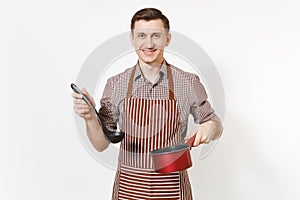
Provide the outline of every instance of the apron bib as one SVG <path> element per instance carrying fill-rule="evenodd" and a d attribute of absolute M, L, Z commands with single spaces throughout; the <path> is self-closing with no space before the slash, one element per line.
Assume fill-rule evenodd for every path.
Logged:
<path fill-rule="evenodd" d="M 169 99 L 149 99 L 135 98 L 131 97 L 132 93 L 134 73 L 136 66 L 132 70 L 127 93 L 127 97 L 125 100 L 123 122 L 123 127 L 125 131 L 125 136 L 120 145 L 119 164 L 115 180 L 112 198 L 114 200 L 124 199 L 128 200 L 135 199 L 139 200 L 146 199 L 156 199 L 173 200 L 177 199 L 192 200 L 191 188 L 186 170 L 178 172 L 174 172 L 165 174 L 154 172 L 150 151 L 169 146 L 175 145 L 180 143 L 181 139 L 179 132 L 179 116 L 177 104 L 174 98 L 174 85 L 171 70 L 168 64 L 167 69 L 169 89 Z"/>

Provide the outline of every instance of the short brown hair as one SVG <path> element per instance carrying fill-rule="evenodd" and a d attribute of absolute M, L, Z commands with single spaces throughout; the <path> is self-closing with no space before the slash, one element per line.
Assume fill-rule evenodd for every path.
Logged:
<path fill-rule="evenodd" d="M 161 11 L 155 8 L 145 8 L 140 10 L 135 13 L 131 20 L 131 30 L 135 29 L 134 28 L 135 22 L 140 20 L 144 20 L 148 21 L 157 19 L 161 19 L 163 23 L 165 30 L 166 28 L 168 33 L 169 29 L 170 29 L 169 22 L 168 18 L 164 15 L 163 15 Z"/>

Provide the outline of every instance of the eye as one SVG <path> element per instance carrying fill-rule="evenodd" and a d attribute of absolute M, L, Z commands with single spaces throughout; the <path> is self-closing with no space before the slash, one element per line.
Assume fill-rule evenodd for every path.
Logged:
<path fill-rule="evenodd" d="M 141 39 L 143 39 L 145 36 L 145 34 L 141 33 L 142 34 L 138 34 L 137 37 Z"/>
<path fill-rule="evenodd" d="M 156 33 L 152 36 L 157 39 L 160 38 L 160 34 Z"/>

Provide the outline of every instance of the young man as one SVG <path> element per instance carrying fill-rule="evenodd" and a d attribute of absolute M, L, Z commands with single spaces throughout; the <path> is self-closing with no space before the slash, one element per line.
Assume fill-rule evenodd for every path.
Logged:
<path fill-rule="evenodd" d="M 164 174 L 154 172 L 153 165 L 150 155 L 150 151 L 168 146 L 185 143 L 188 117 L 191 113 L 198 127 L 192 135 L 196 135 L 193 146 L 197 146 L 202 143 L 207 143 L 219 137 L 223 129 L 220 121 L 207 99 L 207 94 L 197 75 L 183 71 L 176 67 L 167 63 L 163 55 L 165 47 L 169 44 L 171 37 L 169 30 L 169 21 L 159 10 L 152 8 L 147 8 L 136 12 L 131 21 L 131 41 L 135 48 L 138 56 L 137 64 L 121 73 L 108 79 L 101 101 L 100 115 L 105 126 L 109 129 L 114 130 L 118 121 L 121 130 L 125 132 L 125 137 L 120 144 L 119 163 L 112 196 L 112 200 L 121 199 L 171 199 L 192 200 L 192 193 L 188 175 L 186 170 Z M 74 111 L 85 120 L 88 137 L 95 148 L 100 152 L 106 149 L 109 143 L 89 106 L 82 100 L 80 95 L 73 93 L 74 101 Z M 87 95 L 95 105 L 92 98 L 84 88 L 83 93 Z"/>

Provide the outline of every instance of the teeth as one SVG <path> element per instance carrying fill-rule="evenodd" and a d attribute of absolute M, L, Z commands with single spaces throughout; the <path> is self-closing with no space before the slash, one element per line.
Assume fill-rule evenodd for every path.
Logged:
<path fill-rule="evenodd" d="M 144 50 L 142 51 L 149 52 L 155 52 L 157 50 Z"/>

